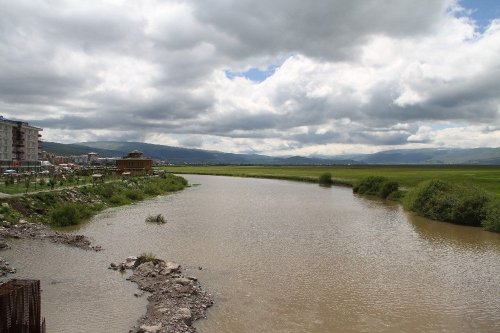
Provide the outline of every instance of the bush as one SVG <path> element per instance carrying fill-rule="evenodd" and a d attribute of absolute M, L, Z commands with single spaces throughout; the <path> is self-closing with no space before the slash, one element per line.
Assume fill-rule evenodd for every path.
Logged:
<path fill-rule="evenodd" d="M 161 260 L 156 258 L 156 257 L 153 253 L 149 252 L 147 253 L 142 253 L 137 259 L 134 264 L 134 267 L 137 267 L 142 264 L 147 262 L 151 262 L 155 265 L 161 262 Z"/>
<path fill-rule="evenodd" d="M 38 200 L 36 201 L 40 201 L 43 205 L 48 206 L 53 206 L 58 202 L 58 198 L 57 197 L 54 193 L 50 192 L 40 192 L 42 193 L 37 193 L 32 196 Z"/>
<path fill-rule="evenodd" d="M 129 203 L 129 200 L 122 194 L 115 194 L 110 198 L 109 199 L 109 203 L 113 204 L 111 205 L 120 206 Z"/>
<path fill-rule="evenodd" d="M 157 259 L 155 255 L 153 253 L 149 252 L 145 253 L 142 253 L 137 259 L 143 262 L 147 262 L 154 261 Z"/>
<path fill-rule="evenodd" d="M 149 184 L 145 186 L 144 192 L 148 195 L 153 196 L 161 194 L 162 191 L 161 190 L 158 185 L 154 184 Z"/>
<path fill-rule="evenodd" d="M 450 221 L 452 213 L 451 213 L 453 205 L 452 201 L 453 199 L 447 194 L 451 192 L 451 185 L 441 180 L 429 180 L 419 184 L 405 196 L 404 204 L 407 209 L 415 212 L 421 215 L 432 219 L 446 221 Z"/>
<path fill-rule="evenodd" d="M 395 200 L 399 200 L 404 194 L 399 190 L 399 184 L 394 181 L 388 181 L 386 178 L 378 176 L 370 176 L 363 179 L 354 185 L 353 190 L 354 193 L 370 195 L 375 195 L 385 199 Z"/>
<path fill-rule="evenodd" d="M 493 196 L 483 190 L 473 186 L 458 184 L 450 184 L 441 180 L 429 180 L 419 184 L 406 195 L 404 202 L 406 208 L 417 213 L 422 216 L 437 220 L 467 225 L 477 226 L 481 226 L 489 214 L 491 220 L 494 221 L 494 213 L 489 211 L 495 208 L 489 208 L 492 201 L 494 201 Z"/>
<path fill-rule="evenodd" d="M 156 215 L 150 215 L 146 218 L 146 222 L 162 224 L 167 222 L 162 214 L 158 214 Z"/>
<path fill-rule="evenodd" d="M 137 189 L 127 189 L 125 192 L 125 196 L 129 199 L 133 201 L 136 201 L 143 200 L 144 197 L 143 192 Z"/>
<path fill-rule="evenodd" d="M 99 186 L 97 186 L 95 191 L 101 196 L 107 199 L 110 199 L 118 190 L 115 186 L 114 184 L 103 184 Z"/>
<path fill-rule="evenodd" d="M 54 225 L 59 226 L 66 226 L 75 225 L 79 224 L 82 220 L 90 218 L 93 214 L 92 210 L 87 206 L 81 204 L 71 203 L 67 203 L 59 206 L 53 209 L 49 214 L 50 218 L 50 222 Z"/>
<path fill-rule="evenodd" d="M 493 197 L 483 190 L 473 186 L 453 186 L 453 195 L 457 197 L 453 201 L 454 205 L 453 206 L 451 220 L 455 223 L 476 226 L 481 226 L 481 222 L 486 218 L 488 204 L 493 201 Z"/>
<path fill-rule="evenodd" d="M 500 202 L 496 200 L 492 200 L 487 204 L 486 209 L 485 216 L 481 223 L 483 227 L 487 230 L 496 232 L 500 232 Z"/>
<path fill-rule="evenodd" d="M 353 187 L 353 191 L 354 193 L 374 195 L 378 195 L 381 189 L 382 185 L 386 180 L 384 177 L 378 176 L 370 176 L 368 177 L 363 179 L 359 182 Z"/>
<path fill-rule="evenodd" d="M 15 209 L 10 207 L 8 204 L 2 205 L 4 204 L 0 205 L 0 213 L 5 216 L 4 217 L 3 219 L 13 224 L 16 224 L 22 217 L 23 219 L 23 215 Z"/>
<path fill-rule="evenodd" d="M 398 192 L 400 196 L 399 188 L 399 184 L 397 182 L 393 181 L 388 181 L 383 183 L 382 183 L 381 187 L 378 193 L 378 195 L 382 198 L 386 199 L 387 198 L 393 193 Z"/>
<path fill-rule="evenodd" d="M 404 192 L 398 189 L 390 193 L 387 197 L 388 200 L 396 201 L 400 201 L 403 197 L 404 199 L 405 194 Z"/>
<path fill-rule="evenodd" d="M 319 184 L 324 185 L 331 185 L 333 182 L 331 173 L 327 172 L 322 174 L 319 177 Z"/>

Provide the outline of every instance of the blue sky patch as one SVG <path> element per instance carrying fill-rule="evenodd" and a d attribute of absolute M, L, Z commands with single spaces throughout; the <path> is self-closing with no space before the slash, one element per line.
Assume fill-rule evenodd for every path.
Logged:
<path fill-rule="evenodd" d="M 500 18 L 500 0 L 461 0 L 460 3 L 463 7 L 471 11 L 470 17 L 475 20 L 479 28 L 483 31 L 490 24 L 492 20 Z"/>
<path fill-rule="evenodd" d="M 261 69 L 254 67 L 251 68 L 246 71 L 242 72 L 236 72 L 229 70 L 225 71 L 226 76 L 230 79 L 234 79 L 236 77 L 243 77 L 252 81 L 258 83 L 262 82 L 269 77 L 272 76 L 279 67 L 279 65 L 271 65 L 265 69 Z"/>

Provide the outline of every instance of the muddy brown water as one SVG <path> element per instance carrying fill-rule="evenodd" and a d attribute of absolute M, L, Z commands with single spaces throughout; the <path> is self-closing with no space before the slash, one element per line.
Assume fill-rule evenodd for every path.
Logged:
<path fill-rule="evenodd" d="M 128 256 L 146 252 L 182 263 L 189 274 L 199 277 L 204 287 L 215 295 L 217 302 L 209 311 L 208 319 L 195 324 L 201 333 L 312 332 L 500 332 L 500 235 L 472 228 L 431 221 L 408 214 L 398 205 L 355 196 L 350 189 L 339 187 L 323 188 L 316 185 L 287 181 L 204 176 L 185 176 L 193 184 L 200 184 L 177 194 L 161 197 L 134 205 L 105 211 L 74 231 L 88 236 L 106 249 L 97 253 L 36 241 L 12 240 L 13 249 L 1 253 L 19 272 L 16 277 L 39 278 L 42 283 L 42 313 L 46 318 L 49 332 L 126 332 L 145 311 L 146 297 L 134 298 L 136 286 L 125 280 L 126 275 L 106 269 L 111 261 L 118 262 Z M 164 225 L 145 223 L 146 215 L 162 213 L 169 221 Z"/>

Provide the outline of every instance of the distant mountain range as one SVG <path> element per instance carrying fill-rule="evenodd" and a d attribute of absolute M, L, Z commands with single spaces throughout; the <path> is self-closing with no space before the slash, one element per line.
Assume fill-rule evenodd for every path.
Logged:
<path fill-rule="evenodd" d="M 354 161 L 346 159 L 331 159 L 302 157 L 298 156 L 288 157 L 276 157 L 254 154 L 239 154 L 227 153 L 197 149 L 192 149 L 135 142 L 103 141 L 105 142 L 85 142 L 74 144 L 65 144 L 50 142 L 43 142 L 43 150 L 58 155 L 81 155 L 90 152 L 98 153 L 102 157 L 119 157 L 124 156 L 133 150 L 140 150 L 144 155 L 157 160 L 163 160 L 169 163 L 178 164 L 251 164 L 286 165 L 347 164 L 358 163 Z"/>
<path fill-rule="evenodd" d="M 341 165 L 354 164 L 465 164 L 500 165 L 500 148 L 445 149 L 412 149 L 384 151 L 372 154 L 359 154 L 334 156 L 308 157 L 295 156 L 289 157 L 276 157 L 254 154 L 237 154 L 197 149 L 192 149 L 136 142 L 106 141 L 98 142 L 84 142 L 76 144 L 65 144 L 50 142 L 43 142 L 43 150 L 59 155 L 80 155 L 92 152 L 98 153 L 102 157 L 121 157 L 136 149 L 142 151 L 144 155 L 154 159 L 163 160 L 175 164 L 248 164 L 287 165 L 332 165 L 337 164 Z"/>
<path fill-rule="evenodd" d="M 500 165 L 500 148 L 482 148 L 456 149 L 429 148 L 425 149 L 409 149 L 384 151 L 372 154 L 360 155 L 352 155 L 336 156 L 339 158 L 349 158 L 362 163 L 371 164 L 445 164 Z"/>

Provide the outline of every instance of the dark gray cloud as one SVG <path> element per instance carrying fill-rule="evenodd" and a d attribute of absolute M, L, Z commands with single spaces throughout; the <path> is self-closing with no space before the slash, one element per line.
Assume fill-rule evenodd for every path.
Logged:
<path fill-rule="evenodd" d="M 313 3 L 297 0 L 252 1 L 248 0 L 221 0 L 208 1 L 194 0 L 196 18 L 218 29 L 228 36 L 229 43 L 221 45 L 224 51 L 240 58 L 255 54 L 264 55 L 295 52 L 314 57 L 351 59 L 353 53 L 364 39 L 375 34 L 384 34 L 398 36 L 416 35 L 428 32 L 435 28 L 447 6 L 448 1 L 432 0 L 422 2 L 393 0 L 383 1 L 374 0 L 356 1 L 334 0 L 318 0 Z"/>

